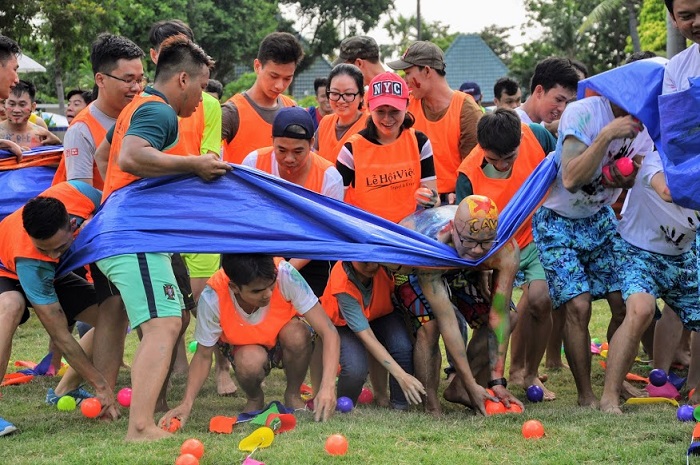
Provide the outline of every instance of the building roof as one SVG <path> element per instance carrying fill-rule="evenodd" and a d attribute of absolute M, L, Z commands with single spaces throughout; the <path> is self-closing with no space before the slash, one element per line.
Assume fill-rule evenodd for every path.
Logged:
<path fill-rule="evenodd" d="M 473 81 L 479 84 L 483 95 L 482 102 L 489 103 L 494 99 L 493 86 L 498 79 L 509 74 L 509 70 L 501 60 L 478 34 L 460 34 L 453 42 L 445 53 L 446 71 L 446 78 L 451 88 L 457 90 L 464 81 Z"/>
<path fill-rule="evenodd" d="M 292 96 L 297 100 L 309 95 L 315 95 L 313 83 L 316 78 L 321 77 L 327 77 L 332 69 L 332 65 L 328 60 L 321 56 L 314 58 L 314 59 L 310 66 L 297 74 L 295 76 L 289 91 Z"/>

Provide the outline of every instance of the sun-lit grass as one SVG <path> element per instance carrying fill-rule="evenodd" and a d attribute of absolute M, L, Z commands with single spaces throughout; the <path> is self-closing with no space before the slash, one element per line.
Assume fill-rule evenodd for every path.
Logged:
<path fill-rule="evenodd" d="M 624 416 L 605 415 L 596 410 L 577 408 L 573 379 L 568 371 L 548 372 L 547 386 L 557 393 L 558 399 L 551 403 L 526 404 L 526 412 L 520 415 L 503 415 L 486 418 L 478 417 L 456 405 L 443 402 L 445 416 L 436 420 L 417 411 L 401 413 L 361 406 L 349 414 L 338 414 L 328 423 L 314 423 L 309 414 L 301 414 L 296 430 L 276 437 L 270 448 L 257 451 L 253 457 L 270 465 L 289 464 L 469 464 L 473 463 L 564 464 L 659 464 L 684 462 L 693 424 L 677 422 L 672 406 L 626 406 Z M 178 455 L 180 443 L 190 437 L 197 437 L 205 444 L 206 452 L 200 464 L 240 464 L 246 455 L 237 449 L 238 442 L 255 428 L 251 425 L 237 425 L 232 435 L 215 435 L 207 432 L 209 420 L 214 415 L 236 415 L 245 404 L 242 397 L 224 398 L 218 396 L 212 378 L 205 384 L 186 429 L 170 439 L 150 444 L 130 444 L 123 441 L 127 423 L 126 416 L 113 424 L 83 418 L 79 411 L 64 413 L 44 404 L 46 389 L 55 385 L 56 379 L 44 378 L 22 386 L 3 388 L 0 403 L 0 415 L 16 424 L 21 433 L 0 438 L 0 464 L 173 464 Z M 15 335 L 13 359 L 39 360 L 46 352 L 47 337 L 36 318 L 32 318 Z M 330 457 L 323 448 L 326 437 L 334 433 L 342 433 L 349 439 L 350 449 L 346 456 Z M 604 302 L 596 302 L 591 327 L 591 335 L 604 341 L 609 312 Z M 533 417 L 545 425 L 546 436 L 539 440 L 524 440 L 520 433 L 522 422 Z M 284 377 L 278 370 L 266 380 L 268 400 L 282 399 Z M 173 407 L 183 395 L 185 379 L 173 379 L 170 401 Z M 596 392 L 600 396 L 604 375 L 594 356 L 593 381 Z M 136 347 L 136 334 L 128 335 L 126 360 L 130 360 Z M 129 385 L 129 373 L 123 370 L 119 379 L 119 387 Z M 648 373 L 649 367 L 635 366 L 637 373 Z M 515 392 L 524 400 L 524 392 Z"/>

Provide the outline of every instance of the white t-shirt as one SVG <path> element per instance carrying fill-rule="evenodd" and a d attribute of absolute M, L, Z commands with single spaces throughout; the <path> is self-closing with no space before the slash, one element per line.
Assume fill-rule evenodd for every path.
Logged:
<path fill-rule="evenodd" d="M 560 165 L 555 182 L 544 206 L 553 210 L 559 215 L 570 218 L 584 218 L 592 216 L 605 206 L 614 203 L 623 189 L 607 188 L 602 185 L 602 166 L 611 164 L 617 159 L 624 157 L 631 158 L 638 154 L 645 155 L 653 150 L 653 143 L 645 127 L 634 139 L 617 139 L 612 141 L 608 147 L 601 163 L 596 170 L 594 177 L 573 194 L 564 188 L 562 180 L 563 169 Z M 568 104 L 562 116 L 559 126 L 559 138 L 557 144 L 557 155 L 561 154 L 563 141 L 571 135 L 589 147 L 605 126 L 615 119 L 608 99 L 601 97 L 588 97 Z"/>
<path fill-rule="evenodd" d="M 194 337 L 197 343 L 205 347 L 211 347 L 215 345 L 223 332 L 220 321 L 220 311 L 218 295 L 214 289 L 206 285 L 199 299 Z M 283 297 L 292 304 L 296 311 L 302 315 L 315 306 L 318 300 L 309 286 L 296 269 L 286 261 L 281 261 L 278 267 L 277 285 Z M 237 302 L 233 292 L 229 290 L 230 297 L 234 303 L 236 311 L 248 321 L 250 325 L 264 324 L 264 320 L 271 306 L 262 307 L 250 314 L 246 313 Z"/>
<path fill-rule="evenodd" d="M 518 115 L 523 123 L 528 124 L 530 124 L 534 123 L 527 113 L 520 107 L 518 107 L 513 110 L 518 114 Z"/>
<path fill-rule="evenodd" d="M 344 200 L 344 191 L 345 191 L 342 177 L 335 167 L 329 167 L 324 173 L 324 177 L 320 194 L 342 201 Z M 247 155 L 245 159 L 243 160 L 242 165 L 247 166 L 252 168 L 256 168 L 258 156 L 258 151 L 256 150 Z M 275 158 L 274 149 L 271 156 L 271 175 L 281 178 L 279 171 L 279 165 Z"/>
<path fill-rule="evenodd" d="M 655 151 L 646 156 L 635 181 L 634 185 L 628 194 L 622 212 L 622 218 L 619 223 L 618 230 L 622 238 L 636 247 L 652 252 L 667 255 L 679 255 L 690 250 L 695 240 L 695 226 L 700 220 L 696 211 L 663 200 L 651 186 L 651 180 L 654 175 L 664 171 L 659 153 Z"/>
<path fill-rule="evenodd" d="M 88 127 L 84 122 L 77 122 L 74 124 L 70 125 L 64 137 L 64 152 L 67 180 L 80 179 L 93 179 L 93 174 L 94 155 L 97 147 Z M 116 119 L 110 117 L 97 108 L 95 104 L 90 104 L 84 111 L 88 111 L 107 131 L 116 123 Z"/>
<path fill-rule="evenodd" d="M 671 58 L 668 62 L 665 68 L 662 94 L 666 94 L 685 90 L 689 88 L 689 78 L 700 76 L 700 45 L 694 44 L 687 49 Z"/>

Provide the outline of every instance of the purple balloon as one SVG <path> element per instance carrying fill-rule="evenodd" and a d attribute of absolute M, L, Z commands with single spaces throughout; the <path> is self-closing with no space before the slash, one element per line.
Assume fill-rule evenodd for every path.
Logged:
<path fill-rule="evenodd" d="M 526 393 L 527 398 L 532 402 L 542 402 L 544 394 L 543 390 L 540 386 L 532 385 L 527 388 Z"/>
<path fill-rule="evenodd" d="M 342 396 L 337 399 L 337 403 L 336 410 L 341 411 L 339 412 L 345 413 L 350 412 L 353 408 L 354 406 L 352 401 L 349 397 Z"/>

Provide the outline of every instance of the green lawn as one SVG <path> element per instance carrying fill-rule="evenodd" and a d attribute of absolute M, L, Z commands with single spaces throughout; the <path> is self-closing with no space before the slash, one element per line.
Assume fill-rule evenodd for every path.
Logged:
<path fill-rule="evenodd" d="M 300 415 L 297 429 L 276 437 L 271 447 L 256 452 L 253 457 L 269 465 L 292 464 L 461 464 L 484 463 L 553 464 L 660 464 L 684 462 L 693 424 L 677 422 L 672 406 L 627 406 L 624 416 L 613 416 L 577 407 L 573 379 L 568 371 L 549 373 L 548 387 L 557 393 L 558 399 L 551 403 L 527 404 L 522 415 L 503 415 L 484 418 L 445 402 L 443 418 L 433 419 L 418 411 L 400 413 L 363 406 L 348 414 L 338 414 L 328 423 L 315 423 L 309 415 Z M 246 455 L 237 449 L 238 442 L 255 428 L 251 425 L 237 425 L 232 435 L 215 435 L 207 432 L 209 419 L 216 415 L 236 415 L 245 403 L 241 397 L 220 398 L 211 379 L 205 384 L 186 428 L 170 439 L 155 443 L 135 444 L 123 442 L 127 424 L 126 416 L 113 424 L 84 418 L 79 411 L 61 412 L 44 404 L 46 389 L 55 385 L 56 379 L 43 378 L 22 386 L 3 388 L 0 403 L 0 415 L 16 425 L 21 432 L 0 439 L 0 464 L 173 464 L 178 455 L 180 444 L 189 437 L 196 437 L 204 443 L 206 452 L 200 464 L 240 464 Z M 14 341 L 13 359 L 38 360 L 46 353 L 47 336 L 35 317 L 17 331 Z M 332 433 L 343 433 L 351 445 L 346 456 L 332 457 L 324 452 L 324 440 Z M 592 336 L 604 340 L 609 312 L 604 302 L 596 302 L 591 327 Z M 519 431 L 526 419 L 539 419 L 544 425 L 547 435 L 539 440 L 524 440 Z M 277 370 L 267 379 L 268 400 L 282 400 L 283 376 Z M 171 406 L 176 405 L 184 391 L 185 379 L 175 379 L 170 394 Z M 598 396 L 602 390 L 603 373 L 594 355 L 593 382 Z M 130 333 L 127 343 L 127 361 L 132 356 L 137 341 L 135 333 Z M 118 387 L 129 385 L 129 373 L 122 370 Z M 636 365 L 635 373 L 647 374 L 649 367 Z M 524 400 L 524 392 L 515 392 Z"/>

